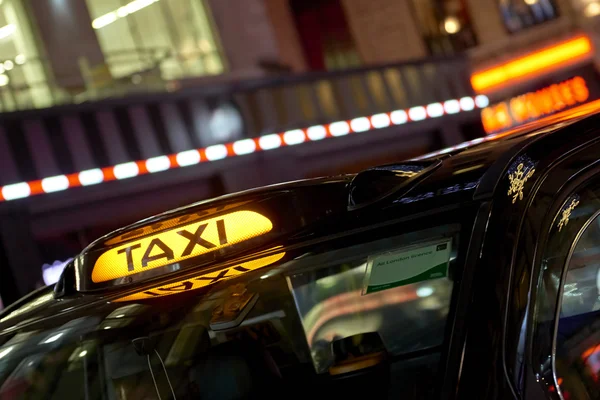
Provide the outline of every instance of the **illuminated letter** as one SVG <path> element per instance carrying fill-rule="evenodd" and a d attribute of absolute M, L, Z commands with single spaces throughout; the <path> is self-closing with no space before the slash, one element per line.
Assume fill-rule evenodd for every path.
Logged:
<path fill-rule="evenodd" d="M 530 118 L 527 112 L 527 108 L 523 96 L 519 96 L 511 99 L 510 104 L 510 108 L 512 115 L 517 122 L 522 122 Z"/>
<path fill-rule="evenodd" d="M 565 103 L 570 106 L 576 103 L 574 99 L 573 93 L 570 86 L 570 81 L 560 83 L 559 87 L 562 98 Z"/>
<path fill-rule="evenodd" d="M 174 258 L 173 251 L 159 239 L 155 238 L 150 243 L 142 259 L 142 267 L 146 267 L 149 262 L 157 260 L 162 258 L 166 258 L 167 260 L 171 260 Z M 154 246 L 159 247 L 163 252 L 152 256 L 151 255 Z"/>
<path fill-rule="evenodd" d="M 502 128 L 508 128 L 512 126 L 513 125 L 513 121 L 511 116 L 510 115 L 508 107 L 506 103 L 500 103 L 495 107 L 496 118 L 498 122 Z"/>
<path fill-rule="evenodd" d="M 220 242 L 221 246 L 227 244 L 227 238 L 224 221 L 223 219 L 216 221 L 218 232 Z"/>
<path fill-rule="evenodd" d="M 134 269 L 132 253 L 133 250 L 141 247 L 141 245 L 140 244 L 136 244 L 117 251 L 118 254 L 125 253 L 128 269 L 128 271 L 133 271 Z"/>
<path fill-rule="evenodd" d="M 546 88 L 536 92 L 536 106 L 542 115 L 549 114 L 553 112 L 553 104 L 551 95 L 549 90 Z"/>
<path fill-rule="evenodd" d="M 208 249 L 216 247 L 217 246 L 205 240 L 201 236 L 208 224 L 203 224 L 198 227 L 195 233 L 192 233 L 184 230 L 176 232 L 180 235 L 187 239 L 189 242 L 181 255 L 181 257 L 187 256 L 191 254 L 195 246 L 198 245 L 202 246 Z"/>
<path fill-rule="evenodd" d="M 541 112 L 536 106 L 536 97 L 534 93 L 529 93 L 525 95 L 525 102 L 529 119 L 533 118 L 537 118 L 540 116 Z"/>
<path fill-rule="evenodd" d="M 589 91 L 587 87 L 586 83 L 584 79 L 578 76 L 578 77 L 573 78 L 571 84 L 575 99 L 577 101 L 581 103 L 586 101 L 589 96 Z"/>
<path fill-rule="evenodd" d="M 493 108 L 488 107 L 484 109 L 483 109 L 481 113 L 482 122 L 486 133 L 490 133 L 496 130 L 496 125 L 497 125 L 494 113 L 492 109 Z"/>
<path fill-rule="evenodd" d="M 564 103 L 561 98 L 560 93 L 558 86 L 558 85 L 554 84 L 550 86 L 550 92 L 551 92 L 554 103 L 554 110 L 558 111 L 563 109 L 566 107 Z"/>

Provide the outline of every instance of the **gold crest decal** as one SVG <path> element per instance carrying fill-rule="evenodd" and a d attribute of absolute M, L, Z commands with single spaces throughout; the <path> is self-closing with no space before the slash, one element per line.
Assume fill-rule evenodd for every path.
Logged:
<path fill-rule="evenodd" d="M 531 178 L 535 171 L 534 167 L 526 169 L 523 163 L 519 163 L 517 167 L 513 172 L 509 173 L 510 186 L 508 191 L 508 195 L 513 197 L 512 204 L 516 203 L 517 199 L 522 200 L 523 198 L 523 192 L 524 186 L 528 179 Z"/>
<path fill-rule="evenodd" d="M 567 225 L 570 219 L 571 214 L 575 207 L 579 204 L 579 200 L 577 195 L 577 197 L 571 199 L 570 203 L 564 207 L 560 215 L 560 217 L 558 225 L 558 230 L 561 231 L 563 227 Z"/>

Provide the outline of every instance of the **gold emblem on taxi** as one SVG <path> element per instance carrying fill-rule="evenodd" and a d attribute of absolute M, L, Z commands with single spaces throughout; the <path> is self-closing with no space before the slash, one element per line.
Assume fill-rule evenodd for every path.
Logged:
<path fill-rule="evenodd" d="M 578 198 L 573 198 L 568 206 L 565 207 L 560 215 L 560 219 L 558 224 L 558 228 L 559 232 L 561 231 L 563 227 L 567 225 L 570 219 L 571 214 L 574 209 L 579 203 L 579 202 Z"/>
<path fill-rule="evenodd" d="M 512 204 L 516 203 L 517 199 L 522 200 L 523 198 L 523 192 L 524 186 L 528 179 L 532 177 L 535 171 L 534 167 L 526 171 L 523 163 L 519 163 L 516 170 L 509 174 L 509 178 L 510 184 L 508 192 L 508 196 L 513 196 Z"/>
<path fill-rule="evenodd" d="M 256 212 L 244 210 L 230 213 L 180 226 L 141 238 L 113 248 L 103 253 L 95 263 L 91 276 L 94 283 L 102 282 L 120 278 L 199 256 L 264 234 L 272 230 L 273 226 L 268 218 Z"/>
<path fill-rule="evenodd" d="M 224 280 L 245 274 L 249 272 L 254 271 L 272 264 L 280 260 L 285 256 L 285 252 L 283 252 L 242 263 L 216 271 L 195 276 L 191 278 L 173 283 L 158 286 L 123 297 L 117 299 L 116 302 L 130 301 L 134 301 L 164 296 L 181 293 L 215 284 Z"/>

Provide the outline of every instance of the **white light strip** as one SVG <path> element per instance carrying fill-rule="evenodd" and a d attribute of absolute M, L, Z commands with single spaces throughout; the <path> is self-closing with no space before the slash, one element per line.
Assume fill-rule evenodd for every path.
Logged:
<path fill-rule="evenodd" d="M 430 117 L 434 118 L 439 117 L 444 115 L 444 108 L 442 104 L 440 103 L 433 103 L 431 104 L 430 104 L 426 107 L 427 113 Z"/>
<path fill-rule="evenodd" d="M 134 0 L 124 6 L 120 7 L 116 10 L 105 14 L 97 18 L 92 21 L 92 27 L 95 29 L 99 29 L 108 25 L 114 22 L 118 19 L 134 13 L 160 0 Z"/>
<path fill-rule="evenodd" d="M 157 156 L 159 157 L 154 157 L 147 160 L 145 164 L 147 169 L 150 173 L 154 173 L 163 171 L 167 170 L 171 167 L 170 162 L 168 156 Z"/>
<path fill-rule="evenodd" d="M 201 161 L 200 153 L 196 150 L 188 150 L 178 153 L 176 156 L 176 161 L 180 167 L 184 167 L 197 164 Z"/>
<path fill-rule="evenodd" d="M 488 106 L 489 104 L 489 99 L 487 96 L 483 95 L 477 95 L 475 98 L 475 103 L 478 108 L 484 108 Z"/>
<path fill-rule="evenodd" d="M 294 145 L 302 143 L 305 141 L 305 136 L 303 131 L 299 129 L 294 130 L 288 131 L 284 133 L 283 138 L 284 142 L 288 145 Z"/>
<path fill-rule="evenodd" d="M 350 131 L 350 127 L 347 122 L 343 121 L 338 121 L 340 122 L 335 122 L 330 124 L 329 126 L 329 130 L 332 136 L 337 137 L 347 135 Z"/>
<path fill-rule="evenodd" d="M 104 180 L 104 176 L 102 170 L 98 168 L 94 169 L 86 170 L 80 172 L 78 175 L 78 178 L 82 186 L 88 186 L 98 184 Z"/>
<path fill-rule="evenodd" d="M 390 114 L 391 120 L 393 124 L 398 125 L 406 123 L 408 120 L 408 116 L 405 110 L 397 110 L 395 111 L 394 111 Z"/>
<path fill-rule="evenodd" d="M 445 114 L 453 114 L 485 107 L 489 104 L 489 99 L 482 94 L 475 97 L 464 97 L 459 100 L 454 99 L 439 103 L 432 103 L 426 106 L 413 107 L 408 110 L 397 110 L 387 113 L 381 113 L 370 116 L 354 118 L 350 122 L 344 121 L 333 122 L 328 125 L 317 125 L 304 129 L 296 129 L 280 133 L 269 134 L 253 139 L 243 139 L 232 143 L 215 145 L 202 149 L 194 149 L 180 152 L 176 154 L 160 156 L 134 162 L 128 162 L 101 169 L 97 168 L 66 175 L 54 176 L 35 181 L 10 184 L 0 188 L 0 201 L 9 201 L 40 194 L 54 192 L 81 186 L 88 186 L 110 181 L 125 179 L 149 173 L 155 173 L 175 168 L 194 165 L 204 161 L 216 161 L 226 158 L 279 148 L 284 144 L 290 146 L 309 141 L 318 141 L 330 136 L 336 137 L 388 127 L 392 124 L 399 125 L 421 120 L 440 117 Z M 458 149 L 485 139 L 479 138 L 470 142 L 442 150 L 439 154 Z M 137 3 L 136 7 L 147 3 Z"/>
<path fill-rule="evenodd" d="M 427 114 L 425 108 L 421 106 L 416 107 L 410 108 L 408 113 L 409 117 L 412 121 L 419 121 L 423 120 L 427 118 Z"/>
<path fill-rule="evenodd" d="M 455 114 L 460 112 L 461 111 L 460 106 L 460 104 L 458 100 L 449 100 L 445 102 L 444 103 L 444 109 L 447 114 Z"/>
<path fill-rule="evenodd" d="M 68 178 L 64 175 L 60 175 L 58 176 L 48 177 L 43 179 L 41 183 L 43 190 L 47 193 L 57 192 L 68 189 L 69 185 Z"/>
<path fill-rule="evenodd" d="M 367 131 L 371 129 L 370 123 L 368 118 L 364 117 L 359 117 L 361 118 L 356 118 L 351 121 L 350 125 L 353 131 L 356 132 L 363 132 Z"/>
<path fill-rule="evenodd" d="M 242 139 L 244 140 L 240 140 L 233 143 L 233 151 L 238 155 L 243 155 L 253 153 L 256 149 L 256 145 L 253 139 Z"/>
<path fill-rule="evenodd" d="M 321 125 L 316 125 L 318 126 L 312 126 L 307 129 L 307 134 L 308 138 L 312 141 L 316 141 L 321 140 L 325 138 L 327 134 L 325 127 Z"/>
<path fill-rule="evenodd" d="M 138 165 L 134 162 L 126 162 L 128 163 L 119 164 L 114 166 L 113 170 L 115 177 L 119 180 L 126 179 L 137 176 L 139 174 L 139 170 Z"/>
<path fill-rule="evenodd" d="M 5 200 L 13 200 L 23 198 L 29 196 L 31 192 L 29 184 L 26 182 L 22 182 L 18 183 L 12 184 L 2 187 L 2 195 Z"/>
<path fill-rule="evenodd" d="M 390 117 L 385 113 L 380 113 L 382 114 L 377 114 L 372 116 L 371 119 L 371 123 L 374 128 L 378 129 L 388 127 L 390 126 Z"/>
<path fill-rule="evenodd" d="M 262 150 L 268 150 L 275 149 L 280 147 L 282 142 L 281 139 L 280 135 L 276 134 L 269 134 L 259 138 L 259 145 Z"/>
<path fill-rule="evenodd" d="M 472 97 L 464 97 L 460 99 L 460 105 L 463 111 L 472 111 L 475 107 L 475 103 Z"/>
<path fill-rule="evenodd" d="M 210 161 L 213 161 L 223 159 L 223 158 L 227 157 L 227 147 L 221 144 L 217 145 L 210 146 L 205 149 L 206 158 Z"/>

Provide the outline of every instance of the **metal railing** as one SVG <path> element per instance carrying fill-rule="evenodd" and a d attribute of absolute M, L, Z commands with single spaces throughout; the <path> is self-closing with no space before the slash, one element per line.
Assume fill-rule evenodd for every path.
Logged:
<path fill-rule="evenodd" d="M 221 77 L 221 82 L 210 82 L 194 79 L 181 79 L 173 81 L 153 80 L 154 85 L 144 85 L 144 78 L 137 84 L 130 79 L 110 80 L 100 87 L 86 88 L 78 93 L 47 84 L 43 89 L 50 93 L 52 101 L 59 105 L 44 109 L 12 111 L 5 102 L 1 103 L 3 116 L 0 126 L 0 185 L 32 180 L 164 155 L 267 134 L 320 125 L 435 103 L 439 116 L 444 113 L 441 102 L 474 95 L 466 58 L 432 59 L 331 72 L 318 72 L 299 75 L 281 74 L 252 79 L 227 80 L 227 76 Z M 16 93 L 17 87 L 6 85 L 0 89 L 0 98 L 4 99 L 9 89 Z M 18 110 L 28 102 L 12 102 Z M 32 95 L 41 88 L 29 87 Z"/>
<path fill-rule="evenodd" d="M 302 75 L 283 75 L 248 81 L 239 82 L 229 86 L 227 91 L 241 109 L 246 125 L 246 134 L 250 136 L 342 120 L 347 120 L 357 117 L 433 103 L 473 95 L 473 90 L 470 84 L 470 73 L 467 60 L 461 57 L 433 59 L 332 72 L 309 73 Z"/>

